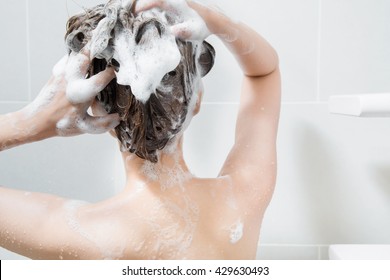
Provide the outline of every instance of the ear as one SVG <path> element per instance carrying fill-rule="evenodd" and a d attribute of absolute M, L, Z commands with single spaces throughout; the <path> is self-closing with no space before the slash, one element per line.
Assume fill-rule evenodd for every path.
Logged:
<path fill-rule="evenodd" d="M 209 73 L 213 66 L 215 61 L 215 50 L 208 42 L 204 41 L 202 44 L 201 53 L 198 61 L 200 68 L 201 77 L 205 76 Z"/>

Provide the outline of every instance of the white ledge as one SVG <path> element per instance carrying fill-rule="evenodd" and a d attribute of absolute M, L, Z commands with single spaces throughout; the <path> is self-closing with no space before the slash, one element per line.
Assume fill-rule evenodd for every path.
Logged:
<path fill-rule="evenodd" d="M 330 113 L 337 114 L 359 117 L 371 117 L 386 118 L 390 118 L 390 93 L 375 93 L 371 94 L 347 95 L 331 96 L 329 102 L 329 109 Z"/>

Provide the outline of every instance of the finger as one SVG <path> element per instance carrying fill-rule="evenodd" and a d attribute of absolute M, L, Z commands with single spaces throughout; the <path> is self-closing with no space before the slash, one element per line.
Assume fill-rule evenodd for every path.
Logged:
<path fill-rule="evenodd" d="M 187 40 L 191 38 L 192 36 L 192 32 L 191 28 L 188 23 L 182 23 L 170 27 L 171 31 L 175 36 L 176 37 L 180 39 Z"/>
<path fill-rule="evenodd" d="M 95 99 L 92 104 L 91 107 L 93 116 L 104 116 L 108 115 L 107 111 L 105 110 L 103 106 L 99 101 Z"/>
<path fill-rule="evenodd" d="M 104 133 L 114 128 L 119 125 L 120 121 L 119 115 L 117 114 L 110 114 L 110 115 L 98 117 L 93 117 L 88 115 L 85 119 L 79 121 L 77 127 L 78 125 L 79 130 L 84 133 L 95 134 L 99 134 Z"/>
<path fill-rule="evenodd" d="M 69 82 L 66 93 L 68 100 L 73 104 L 80 104 L 84 103 L 91 102 L 96 95 L 106 87 L 111 80 L 115 77 L 115 71 L 111 68 L 107 68 L 107 69 L 95 75 L 88 79 L 80 78 Z"/>
<path fill-rule="evenodd" d="M 165 5 L 165 1 L 163 0 L 140 0 L 136 2 L 135 7 L 135 13 L 139 13 L 148 10 L 158 7 L 163 8 Z"/>
<path fill-rule="evenodd" d="M 202 41 L 204 40 L 211 34 L 204 22 L 201 20 L 194 19 L 181 23 L 171 26 L 171 32 L 178 38 L 185 40 L 198 40 Z"/>
<path fill-rule="evenodd" d="M 86 75 L 90 66 L 91 61 L 90 58 L 90 44 L 89 42 L 86 46 L 77 53 L 72 53 L 70 54 L 67 66 L 66 72 L 68 80 L 70 80 L 84 78 Z"/>
<path fill-rule="evenodd" d="M 108 67 L 103 71 L 102 71 L 86 80 L 86 81 L 90 83 L 90 86 L 94 88 L 99 92 L 103 90 L 115 77 L 115 72 L 113 68 L 112 67 Z"/>
<path fill-rule="evenodd" d="M 91 45 L 91 41 L 89 41 L 79 52 L 79 54 L 81 54 L 87 57 L 90 57 Z"/>
<path fill-rule="evenodd" d="M 58 77 L 65 73 L 66 67 L 68 60 L 69 56 L 67 55 L 64 56 L 60 59 L 53 68 L 52 71 L 52 73 L 54 77 Z"/>

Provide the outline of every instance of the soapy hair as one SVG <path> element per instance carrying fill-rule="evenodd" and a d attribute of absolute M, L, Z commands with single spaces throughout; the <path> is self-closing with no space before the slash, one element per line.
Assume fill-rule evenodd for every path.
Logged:
<path fill-rule="evenodd" d="M 104 90 L 96 97 L 108 113 L 119 113 L 121 120 L 120 124 L 115 128 L 116 134 L 122 146 L 122 150 L 136 154 L 140 158 L 148 160 L 154 163 L 158 161 L 157 150 L 162 150 L 172 138 L 181 131 L 190 109 L 191 99 L 197 95 L 196 88 L 200 78 L 206 75 L 211 69 L 214 63 L 215 53 L 214 48 L 206 42 L 187 42 L 176 40 L 177 46 L 181 54 L 181 59 L 177 68 L 164 76 L 159 86 L 146 102 L 142 102 L 136 99 L 131 90 L 131 86 L 125 86 L 117 84 L 116 79 L 112 80 Z M 69 52 L 78 52 L 93 38 L 93 31 L 98 25 L 100 21 L 112 15 L 112 10 L 107 11 L 107 5 L 98 5 L 69 19 L 65 39 Z M 107 66 L 120 67 L 119 63 L 113 59 L 107 59 L 102 55 L 94 57 L 89 72 L 90 77 L 104 70 Z M 131 29 L 134 16 L 130 7 L 122 8 L 113 11 L 117 14 L 117 20 L 114 24 L 126 29 Z M 112 41 L 113 31 L 109 29 L 111 38 L 106 38 L 107 48 L 112 48 Z M 138 33 L 137 37 L 143 35 Z"/>

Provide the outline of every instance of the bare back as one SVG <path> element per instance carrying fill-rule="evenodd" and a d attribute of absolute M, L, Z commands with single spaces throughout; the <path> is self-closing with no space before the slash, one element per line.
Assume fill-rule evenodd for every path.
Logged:
<path fill-rule="evenodd" d="M 91 259 L 103 258 L 112 259 L 251 259 L 255 257 L 261 221 L 264 210 L 268 202 L 268 198 L 262 197 L 253 202 L 248 201 L 248 196 L 253 196 L 252 190 L 240 194 L 236 189 L 231 178 L 227 176 L 216 179 L 190 179 L 180 186 L 172 186 L 164 191 L 160 184 L 139 184 L 133 191 L 101 203 L 90 205 L 84 205 L 73 202 L 65 202 L 66 214 L 62 218 L 70 230 L 68 234 L 77 236 L 82 249 L 88 244 L 92 247 L 82 252 L 78 252 L 77 246 L 67 251 L 74 251 L 77 257 Z"/>

